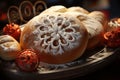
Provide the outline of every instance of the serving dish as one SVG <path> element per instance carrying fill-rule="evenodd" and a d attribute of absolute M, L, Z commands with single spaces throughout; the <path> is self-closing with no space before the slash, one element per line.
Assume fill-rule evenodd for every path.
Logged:
<path fill-rule="evenodd" d="M 120 48 L 115 48 L 115 49 L 104 47 L 98 47 L 98 48 L 87 51 L 86 51 L 82 57 L 74 61 L 69 63 L 56 65 L 54 64 L 49 64 L 41 62 L 40 63 L 39 67 L 38 67 L 36 72 L 26 72 L 20 71 L 14 62 L 14 61 L 9 62 L 3 61 L 1 62 L 3 74 L 9 78 L 7 79 L 14 80 L 29 80 L 27 79 L 32 80 L 63 80 L 70 79 L 74 78 L 72 79 L 79 77 L 84 76 L 102 68 L 106 66 L 114 60 L 118 54 L 120 50 Z"/>

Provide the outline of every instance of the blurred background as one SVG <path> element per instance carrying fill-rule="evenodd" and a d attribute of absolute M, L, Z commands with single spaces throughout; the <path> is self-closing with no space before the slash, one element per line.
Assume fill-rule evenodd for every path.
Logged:
<path fill-rule="evenodd" d="M 29 0 L 30 2 L 35 3 L 37 1 L 41 1 L 45 2 L 45 3 L 47 6 L 47 8 L 53 5 L 63 5 L 67 7 L 74 6 L 80 6 L 90 11 L 96 10 L 100 10 L 100 11 L 104 12 L 107 17 L 108 18 L 110 19 L 116 17 L 120 17 L 120 7 L 119 9 L 120 4 L 120 0 Z M 9 23 L 7 14 L 8 10 L 9 7 L 14 5 L 15 6 L 19 7 L 20 3 L 24 2 L 22 1 L 24 0 L 0 0 L 0 28 L 1 28 L 7 24 L 8 23 Z"/>

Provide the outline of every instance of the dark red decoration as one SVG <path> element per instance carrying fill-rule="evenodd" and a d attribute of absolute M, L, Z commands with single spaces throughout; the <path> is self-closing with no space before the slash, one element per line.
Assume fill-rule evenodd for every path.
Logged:
<path fill-rule="evenodd" d="M 10 24 L 6 24 L 6 25 L 3 29 L 3 33 L 9 35 L 13 37 L 17 40 L 19 40 L 21 32 L 21 30 L 19 26 L 20 25 L 14 24 L 16 23 L 12 23 Z"/>
<path fill-rule="evenodd" d="M 107 46 L 112 47 L 119 47 L 120 45 L 120 27 L 116 28 L 114 28 L 114 29 L 105 33 L 104 36 L 105 42 Z"/>
<path fill-rule="evenodd" d="M 17 65 L 21 70 L 26 71 L 35 71 L 37 68 L 39 64 L 39 58 L 36 52 L 30 49 L 25 49 L 27 50 L 22 51 L 18 57 L 17 56 L 16 63 Z"/>

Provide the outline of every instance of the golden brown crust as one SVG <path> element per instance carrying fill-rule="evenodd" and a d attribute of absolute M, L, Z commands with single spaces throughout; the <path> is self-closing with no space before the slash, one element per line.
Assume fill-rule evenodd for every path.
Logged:
<path fill-rule="evenodd" d="M 23 49 L 28 48 L 32 48 L 38 51 L 39 51 L 40 55 L 40 60 L 44 62 L 57 64 L 58 63 L 64 63 L 72 61 L 78 58 L 82 55 L 86 48 L 88 40 L 88 33 L 86 29 L 78 19 L 72 15 L 67 13 L 56 13 L 52 12 L 54 13 L 44 14 L 42 17 L 38 16 L 34 18 L 29 22 L 26 25 L 21 35 L 20 42 L 21 45 Z M 54 20 L 48 20 L 52 18 Z M 43 32 L 45 34 L 42 36 Z M 53 24 L 48 24 L 51 23 Z M 44 23 L 46 24 L 43 24 Z M 39 37 L 41 38 L 38 38 Z M 47 39 L 48 38 L 50 39 Z"/>

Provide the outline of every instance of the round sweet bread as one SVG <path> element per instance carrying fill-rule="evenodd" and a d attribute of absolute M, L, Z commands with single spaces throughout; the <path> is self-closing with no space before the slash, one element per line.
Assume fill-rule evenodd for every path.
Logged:
<path fill-rule="evenodd" d="M 72 15 L 67 13 L 58 13 L 52 12 L 54 13 L 47 13 L 41 16 L 37 16 L 35 17 L 26 24 L 23 31 L 22 32 L 20 39 L 20 44 L 24 50 L 30 48 L 35 50 L 39 52 L 40 54 L 40 60 L 44 62 L 56 64 L 60 63 L 64 63 L 72 61 L 80 57 L 84 52 L 87 46 L 88 38 L 88 33 L 86 29 L 78 19 Z"/>
<path fill-rule="evenodd" d="M 2 58 L 4 60 L 12 60 L 16 59 L 16 58 L 18 55 L 19 51 L 21 51 L 21 48 L 19 43 L 12 37 L 8 35 L 1 35 L 0 38 L 0 58 Z"/>

